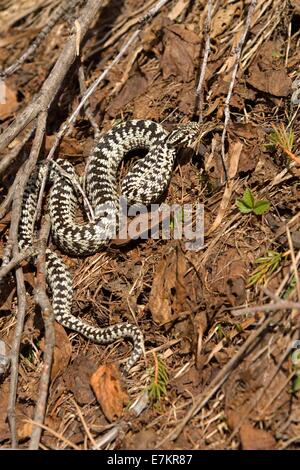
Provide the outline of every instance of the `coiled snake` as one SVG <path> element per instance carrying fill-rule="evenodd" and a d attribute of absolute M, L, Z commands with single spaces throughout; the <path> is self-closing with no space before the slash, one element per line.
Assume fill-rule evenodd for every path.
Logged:
<path fill-rule="evenodd" d="M 169 135 L 160 124 L 147 120 L 133 120 L 116 126 L 98 139 L 86 166 L 85 175 L 85 191 L 94 211 L 95 221 L 82 224 L 76 223 L 75 217 L 78 204 L 78 199 L 72 180 L 77 178 L 73 166 L 65 160 L 57 160 L 61 168 L 70 175 L 70 179 L 65 177 L 53 165 L 49 165 L 49 180 L 52 184 L 49 199 L 49 210 L 52 226 L 52 236 L 55 243 L 63 252 L 73 256 L 85 256 L 93 254 L 101 250 L 112 236 L 114 224 L 118 224 L 119 198 L 117 181 L 119 164 L 129 151 L 137 148 L 148 149 L 147 155 L 135 164 L 122 183 L 121 194 L 131 203 L 149 204 L 157 200 L 167 187 L 171 176 L 176 154 L 175 146 L 180 145 L 188 145 L 194 138 L 198 131 L 198 126 L 193 123 L 181 126 Z M 127 372 L 136 362 L 144 350 L 144 342 L 142 332 L 133 324 L 118 324 L 102 328 L 92 326 L 71 314 L 73 290 L 70 272 L 62 260 L 51 250 L 47 248 L 46 257 L 47 280 L 52 292 L 52 302 L 55 319 L 64 326 L 80 333 L 95 342 L 102 344 L 111 343 L 118 339 L 128 337 L 134 344 L 132 352 L 123 369 Z M 23 249 L 32 246 L 34 234 L 33 221 L 42 179 L 46 171 L 46 166 L 40 166 L 30 179 L 24 193 L 19 229 L 19 246 Z"/>

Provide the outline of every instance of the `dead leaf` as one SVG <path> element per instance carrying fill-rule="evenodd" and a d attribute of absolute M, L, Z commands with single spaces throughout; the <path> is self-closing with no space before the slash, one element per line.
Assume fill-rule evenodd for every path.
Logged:
<path fill-rule="evenodd" d="M 94 401 L 94 395 L 91 389 L 89 381 L 91 376 L 95 370 L 95 362 L 88 357 L 84 356 L 78 356 L 71 365 L 69 365 L 62 376 L 64 381 L 65 387 L 73 393 L 76 400 L 79 405 L 83 405 L 88 404 Z"/>
<path fill-rule="evenodd" d="M 126 82 L 119 94 L 113 99 L 108 108 L 108 112 L 110 116 L 115 117 L 125 105 L 144 94 L 148 87 L 148 79 L 144 76 L 140 70 L 137 70 Z"/>
<path fill-rule="evenodd" d="M 196 396 L 203 391 L 203 384 L 201 374 L 194 365 L 189 370 L 182 375 L 177 378 L 172 380 L 172 386 L 176 389 L 177 393 L 181 395 L 181 394 L 187 398 L 192 395 L 192 396 Z"/>
<path fill-rule="evenodd" d="M 93 389 L 99 403 L 106 418 L 111 422 L 118 418 L 122 415 L 124 405 L 128 404 L 129 398 L 124 390 L 121 383 L 121 376 L 118 367 L 114 364 L 106 365 L 100 366 L 90 379 L 90 383 Z"/>
<path fill-rule="evenodd" d="M 193 31 L 189 29 L 187 29 L 185 25 L 181 24 L 174 24 L 172 25 L 168 25 L 167 28 L 170 32 L 171 31 L 177 35 L 184 41 L 188 43 L 195 44 L 199 44 L 201 41 L 198 35 Z"/>
<path fill-rule="evenodd" d="M 226 248 L 228 249 L 219 255 L 212 269 L 210 269 L 211 273 L 211 278 L 212 280 L 210 286 L 211 289 L 226 297 L 229 303 L 233 306 L 240 305 L 244 302 L 246 297 L 245 280 L 247 276 L 247 258 L 241 259 L 239 251 L 235 248 Z"/>
<path fill-rule="evenodd" d="M 283 97 L 288 96 L 291 91 L 292 80 L 288 76 L 286 70 L 282 69 L 278 70 L 260 70 L 259 65 L 253 65 L 250 69 L 250 75 L 247 81 L 249 84 L 258 90 L 265 92 L 278 97 Z"/>
<path fill-rule="evenodd" d="M 162 70 L 164 79 L 174 75 L 176 78 L 185 82 L 189 82 L 194 76 L 194 68 L 193 57 L 195 53 L 195 45 L 182 40 L 179 36 L 168 29 L 165 29 L 165 33 L 163 38 L 164 50 L 160 63 Z"/>
<path fill-rule="evenodd" d="M 240 2 L 236 2 L 232 3 L 227 3 L 225 7 L 222 8 L 218 7 L 216 14 L 212 17 L 210 36 L 212 38 L 214 38 L 221 34 L 225 31 L 229 29 L 229 27 L 233 21 L 236 14 L 238 14 L 238 9 L 240 9 Z"/>
<path fill-rule="evenodd" d="M 181 250 L 177 249 L 167 256 L 165 255 L 157 267 L 157 271 L 153 281 L 152 287 L 149 299 L 149 306 L 154 321 L 160 325 L 162 325 L 174 320 L 186 309 L 185 302 L 187 293 L 185 287 L 185 281 L 184 276 L 187 269 L 186 260 Z"/>
<path fill-rule="evenodd" d="M 66 332 L 64 328 L 59 324 L 56 321 L 54 325 L 55 331 L 55 345 L 54 349 L 53 362 L 51 372 L 51 379 L 52 381 L 60 375 L 65 371 L 69 363 L 72 353 L 72 349 L 70 341 Z M 44 337 L 41 342 L 41 348 L 43 352 L 44 350 L 45 342 L 44 344 Z"/>
<path fill-rule="evenodd" d="M 155 430 L 151 429 L 142 429 L 141 431 L 132 435 L 129 435 L 126 439 L 127 443 L 126 448 L 128 450 L 132 449 L 133 450 L 142 450 L 153 449 L 157 440 L 157 434 Z"/>
<path fill-rule="evenodd" d="M 11 311 L 12 307 L 12 303 L 15 296 L 16 289 L 12 282 L 8 281 L 9 282 L 2 283 L 1 287 L 0 296 L 0 311 Z"/>
<path fill-rule="evenodd" d="M 0 120 L 3 120 L 8 118 L 9 117 L 13 116 L 19 107 L 19 104 L 17 99 L 17 95 L 16 91 L 3 84 L 4 83 L 0 81 Z"/>
<path fill-rule="evenodd" d="M 246 82 L 258 90 L 279 97 L 283 97 L 288 96 L 292 89 L 292 81 L 288 75 L 282 58 L 280 54 L 280 45 L 275 41 L 267 41 L 261 49 L 256 59 L 250 67 L 249 70 L 249 76 Z"/>
<path fill-rule="evenodd" d="M 234 136 L 236 141 L 237 137 L 244 142 L 239 161 L 238 168 L 238 173 L 243 172 L 248 172 L 254 170 L 261 154 L 261 149 L 257 142 L 262 142 L 264 138 L 262 130 L 253 124 L 249 122 L 250 123 L 232 123 L 228 128 L 228 136 Z"/>
<path fill-rule="evenodd" d="M 62 155 L 71 157 L 74 156 L 80 156 L 83 154 L 83 150 L 80 142 L 76 139 L 66 136 L 64 136 L 64 137 L 60 144 L 60 151 Z M 49 152 L 53 145 L 55 141 L 56 137 L 55 135 L 47 135 L 45 141 L 45 152 Z"/>
<path fill-rule="evenodd" d="M 249 424 L 243 424 L 241 427 L 239 432 L 243 450 L 271 450 L 276 448 L 276 441 L 272 435 L 272 434 L 264 430 L 255 428 Z"/>

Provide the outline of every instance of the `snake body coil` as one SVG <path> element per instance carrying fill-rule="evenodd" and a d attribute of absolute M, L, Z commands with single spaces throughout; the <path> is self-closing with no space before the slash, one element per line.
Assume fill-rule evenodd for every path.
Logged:
<path fill-rule="evenodd" d="M 72 180 L 78 179 L 72 165 L 64 160 L 57 160 L 58 165 L 70 176 L 66 178 L 54 165 L 50 165 L 48 178 L 52 184 L 49 200 L 49 209 L 52 226 L 52 236 L 59 249 L 72 256 L 85 256 L 93 254 L 102 249 L 111 237 L 117 223 L 119 209 L 118 178 L 118 167 L 128 151 L 139 148 L 148 150 L 146 156 L 135 164 L 122 183 L 121 193 L 131 203 L 151 204 L 167 189 L 174 163 L 178 134 L 168 134 L 160 125 L 148 120 L 133 120 L 117 126 L 99 138 L 88 161 L 85 172 L 85 191 L 94 212 L 95 221 L 79 224 L 75 221 L 78 199 Z M 48 249 L 46 255 L 47 280 L 52 291 L 53 309 L 56 320 L 64 326 L 80 333 L 95 342 L 102 344 L 110 343 L 120 338 L 128 337 L 134 342 L 133 350 L 124 367 L 125 371 L 129 370 L 143 352 L 143 334 L 134 324 L 119 324 L 103 328 L 91 326 L 71 314 L 73 292 L 71 276 L 65 264 L 56 254 Z M 47 170 L 45 166 L 40 166 L 30 179 L 25 190 L 19 228 L 19 246 L 23 249 L 32 245 L 34 230 L 34 216 L 42 180 Z M 192 134 L 184 129 L 180 141 L 188 140 L 196 132 L 194 127 Z"/>

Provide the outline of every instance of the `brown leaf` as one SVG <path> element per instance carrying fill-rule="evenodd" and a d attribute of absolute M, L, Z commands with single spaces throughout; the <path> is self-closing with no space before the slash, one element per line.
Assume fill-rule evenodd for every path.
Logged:
<path fill-rule="evenodd" d="M 170 25 L 166 28 L 170 31 L 171 31 L 177 35 L 184 41 L 193 44 L 198 44 L 200 43 L 200 39 L 198 35 L 193 31 L 185 28 L 187 27 L 181 24 L 172 24 L 174 25 Z"/>
<path fill-rule="evenodd" d="M 278 70 L 264 70 L 266 71 L 259 70 L 259 66 L 253 66 L 250 71 L 250 75 L 247 82 L 255 88 L 259 90 L 270 94 L 279 97 L 283 97 L 288 96 L 291 90 L 292 81 L 288 76 L 286 70 L 282 69 Z"/>
<path fill-rule="evenodd" d="M 88 404 L 94 401 L 94 395 L 91 389 L 89 381 L 92 374 L 95 370 L 95 363 L 89 358 L 85 356 L 78 356 L 74 361 L 65 371 L 63 378 L 66 388 L 73 393 L 75 398 L 79 405 L 83 405 Z"/>
<path fill-rule="evenodd" d="M 138 70 L 135 74 L 128 79 L 125 84 L 120 93 L 113 99 L 108 108 L 108 113 L 109 111 L 110 116 L 115 117 L 124 106 L 145 93 L 148 87 L 148 81 L 146 77 Z"/>
<path fill-rule="evenodd" d="M 63 373 L 66 369 L 69 363 L 71 357 L 72 351 L 71 343 L 65 330 L 61 325 L 55 322 L 54 326 L 55 330 L 55 345 L 54 349 L 53 362 L 51 372 L 51 380 L 53 380 Z M 45 344 L 42 338 L 41 345 L 41 349 L 44 351 Z"/>
<path fill-rule="evenodd" d="M 272 434 L 264 430 L 255 428 L 249 424 L 243 424 L 239 430 L 243 450 L 271 450 L 276 448 L 276 442 Z"/>
<path fill-rule="evenodd" d="M 256 144 L 263 139 L 261 129 L 249 122 L 250 123 L 232 123 L 228 128 L 228 135 L 235 135 L 235 141 L 237 137 L 245 142 L 245 144 L 242 149 L 239 161 L 238 168 L 238 172 L 246 172 L 253 171 L 255 168 L 259 159 L 261 153 L 260 146 Z"/>
<path fill-rule="evenodd" d="M 239 251 L 235 248 L 228 248 L 226 251 L 218 256 L 217 260 L 210 269 L 212 281 L 209 288 L 226 297 L 232 306 L 240 305 L 244 302 L 246 297 L 245 280 L 247 276 L 247 260 L 246 255 L 242 260 Z"/>
<path fill-rule="evenodd" d="M 111 422 L 122 415 L 124 406 L 128 403 L 129 399 L 127 394 L 122 387 L 121 380 L 121 376 L 118 367 L 114 364 L 100 366 L 92 376 L 90 382 L 99 403 L 106 418 Z"/>
<path fill-rule="evenodd" d="M 256 59 L 250 67 L 249 70 L 250 75 L 247 80 L 249 84 L 258 90 L 268 93 L 274 96 L 281 97 L 287 96 L 291 92 L 292 80 L 289 78 L 280 54 L 280 45 L 275 41 L 268 41 L 261 49 Z"/>
<path fill-rule="evenodd" d="M 132 435 L 129 432 L 126 438 L 126 449 L 128 450 L 132 449 L 133 450 L 144 450 L 151 449 L 155 448 L 155 444 L 157 439 L 157 434 L 155 430 L 151 429 L 143 429 L 137 433 Z"/>
<path fill-rule="evenodd" d="M 16 91 L 11 89 L 5 85 L 3 85 L 3 82 L 0 82 L 0 119 L 3 120 L 13 115 L 18 108 L 19 104 L 17 100 L 17 95 Z"/>
<path fill-rule="evenodd" d="M 8 423 L 6 417 L 7 419 L 7 413 L 9 394 L 9 385 L 8 381 L 6 381 L 1 385 L 0 394 L 0 440 L 5 439 L 10 437 L 10 432 Z"/>
<path fill-rule="evenodd" d="M 190 115 L 192 109 L 194 108 L 195 104 L 195 93 L 194 89 L 190 90 L 184 90 L 180 93 L 179 110 L 186 115 Z"/>
<path fill-rule="evenodd" d="M 168 18 L 173 21 L 174 20 L 181 14 L 188 4 L 189 2 L 189 0 L 178 0 L 178 1 L 174 6 L 168 15 Z"/>
<path fill-rule="evenodd" d="M 21 439 L 25 439 L 30 437 L 32 433 L 32 427 L 33 427 L 32 423 L 31 423 L 24 421 L 23 421 L 19 427 L 18 430 L 18 438 Z"/>
<path fill-rule="evenodd" d="M 177 318 L 185 309 L 186 292 L 184 275 L 186 271 L 186 261 L 182 252 L 179 248 L 178 250 L 174 250 L 172 254 L 164 257 L 158 265 L 156 274 L 154 278 L 149 299 L 149 306 L 154 321 L 160 325 L 170 322 Z"/>
<path fill-rule="evenodd" d="M 215 38 L 229 28 L 230 25 L 233 21 L 234 15 L 238 13 L 238 9 L 240 8 L 240 2 L 235 2 L 230 4 L 228 2 L 224 8 L 218 8 L 216 13 L 213 17 L 211 24 L 211 28 L 210 35 L 211 38 Z"/>
<path fill-rule="evenodd" d="M 164 47 L 164 51 L 160 63 L 163 74 L 163 78 L 167 78 L 171 76 L 174 76 L 185 82 L 189 82 L 193 78 L 194 72 L 193 56 L 195 50 L 195 46 L 184 41 L 176 34 L 166 29 L 163 39 Z"/>

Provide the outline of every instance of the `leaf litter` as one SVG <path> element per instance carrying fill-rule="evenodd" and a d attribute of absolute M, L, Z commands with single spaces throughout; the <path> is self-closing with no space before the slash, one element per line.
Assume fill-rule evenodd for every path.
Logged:
<path fill-rule="evenodd" d="M 228 125 L 226 147 L 228 179 L 225 183 L 221 159 L 221 131 L 218 127 L 224 120 L 225 101 L 230 85 L 234 58 L 232 53 L 241 36 L 250 2 L 216 2 L 209 31 L 211 45 L 202 92 L 204 97 L 203 121 L 214 125 L 203 138 L 198 152 L 179 155 L 166 198 L 167 203 L 197 202 L 205 204 L 205 246 L 199 252 L 187 251 L 183 242 L 171 240 L 125 240 L 90 258 L 70 261 L 75 288 L 73 311 L 85 320 L 100 326 L 125 321 L 138 322 L 146 338 L 146 364 L 142 358 L 126 380 L 126 391 L 114 364 L 128 355 L 131 345 L 122 342 L 105 347 L 96 345 L 56 324 L 56 339 L 45 423 L 47 429 L 41 437 L 41 445 L 47 448 L 69 448 L 68 442 L 85 449 L 86 433 L 72 399 L 76 402 L 94 440 L 102 436 L 113 423 L 118 423 L 136 397 L 149 386 L 148 366 L 155 367 L 153 352 L 158 350 L 169 377 L 166 392 L 157 403 L 130 417 L 131 427 L 118 443 L 118 448 L 215 449 L 261 449 L 298 448 L 300 431 L 299 392 L 293 386 L 297 372 L 288 351 L 299 331 L 299 312 L 278 307 L 278 311 L 247 316 L 234 316 L 235 309 L 260 305 L 283 298 L 299 302 L 293 264 L 299 267 L 299 188 L 300 122 L 297 108 L 291 104 L 292 84 L 299 76 L 299 1 L 257 1 L 243 50 L 229 105 L 231 119 Z M 139 43 L 123 56 L 91 98 L 89 106 L 101 129 L 107 130 L 115 123 L 129 118 L 150 119 L 161 122 L 170 130 L 178 123 L 197 119 L 195 91 L 203 56 L 207 2 L 177 0 L 166 5 L 144 29 Z M 16 405 L 19 445 L 26 449 L 32 428 L 27 419 L 33 419 L 33 405 L 37 400 L 40 374 L 43 366 L 44 336 L 43 322 L 38 321 L 32 298 L 34 281 L 30 270 L 27 274 L 28 308 L 21 342 L 18 392 Z M 7 100 L 0 105 L 1 129 L 5 130 L 36 93 L 54 65 L 69 34 L 69 23 L 63 17 L 50 31 L 48 37 L 16 73 L 7 78 Z M 98 76 L 113 58 L 136 23 L 136 2 L 126 0 L 121 8 L 112 0 L 111 8 L 102 10 L 82 51 L 87 83 Z M 2 7 L 1 58 L 4 69 L 17 60 L 47 22 L 58 1 L 38 2 L 23 0 L 17 10 L 11 0 Z M 79 100 L 77 72 L 73 69 L 69 79 L 53 102 L 47 124 L 45 148 L 50 150 L 59 126 L 74 110 Z M 93 141 L 90 123 L 83 112 L 60 145 L 59 156 L 70 158 L 81 175 Z M 196 414 L 192 415 L 177 439 L 167 438 L 188 415 L 196 399 L 208 396 L 211 384 L 266 318 L 271 315 L 273 321 L 262 337 L 256 338 L 241 362 L 231 369 L 226 381 Z M 0 288 L 0 334 L 3 341 L 11 346 L 17 306 L 14 278 L 10 273 Z M 11 436 L 6 418 L 10 379 L 3 377 L 0 387 L 0 447 L 9 448 Z M 18 158 L 3 174 L 0 195 L 1 204 L 26 156 L 21 151 Z M 258 264 L 271 250 L 282 260 L 273 270 L 263 266 L 262 282 L 247 283 Z M 275 127 L 293 133 L 293 149 L 269 141 Z M 241 214 L 236 205 L 249 188 L 254 210 Z M 8 223 L 1 223 L 0 253 L 4 252 L 8 234 Z M 255 201 L 269 201 L 269 212 L 255 213 Z M 151 3 L 141 1 L 138 8 L 145 12 Z M 286 227 L 290 227 L 293 247 L 289 245 Z M 17 139 L 9 145 L 9 152 L 17 145 Z"/>

